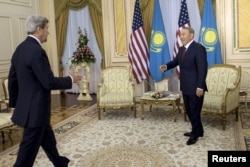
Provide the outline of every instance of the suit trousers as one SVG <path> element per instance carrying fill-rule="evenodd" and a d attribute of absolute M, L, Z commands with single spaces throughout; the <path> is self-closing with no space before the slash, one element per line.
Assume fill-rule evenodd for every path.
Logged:
<path fill-rule="evenodd" d="M 192 128 L 191 132 L 191 136 L 194 137 L 198 137 L 202 135 L 203 135 L 204 131 L 203 126 L 201 120 L 201 111 L 203 103 L 204 97 L 204 96 L 199 97 L 195 95 L 187 95 L 183 94 L 183 98 L 186 112 L 191 123 Z"/>
<path fill-rule="evenodd" d="M 24 127 L 23 134 L 23 138 L 20 144 L 19 149 L 18 155 L 16 161 L 14 165 L 14 167 L 32 167 L 34 163 L 36 157 L 40 147 L 41 145 L 42 147 L 49 159 L 53 164 L 56 167 L 67 167 L 68 165 L 69 160 L 65 157 L 60 156 L 56 147 L 56 141 L 54 133 L 51 127 L 52 126 L 43 126 L 45 127 L 25 128 Z"/>

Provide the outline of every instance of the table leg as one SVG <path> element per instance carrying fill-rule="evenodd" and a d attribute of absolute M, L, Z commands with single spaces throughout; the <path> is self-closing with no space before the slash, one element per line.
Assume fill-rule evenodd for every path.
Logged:
<path fill-rule="evenodd" d="M 176 103 L 178 107 L 179 113 L 181 113 L 180 103 L 181 99 L 179 99 L 181 98 L 177 99 Z"/>
<path fill-rule="evenodd" d="M 172 101 L 173 109 L 174 114 L 173 112 L 174 122 L 176 122 L 176 105 L 175 101 Z"/>
<path fill-rule="evenodd" d="M 140 103 L 141 103 L 141 119 L 144 120 L 144 101 L 142 99 Z"/>

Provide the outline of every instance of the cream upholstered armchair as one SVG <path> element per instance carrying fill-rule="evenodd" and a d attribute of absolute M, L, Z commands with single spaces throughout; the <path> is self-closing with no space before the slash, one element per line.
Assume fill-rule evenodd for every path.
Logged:
<path fill-rule="evenodd" d="M 248 103 L 248 97 L 250 89 L 250 73 L 246 70 L 242 69 L 241 74 L 240 90 L 239 94 L 240 98 L 239 100 L 240 102 L 240 109 L 245 108 L 246 112 L 248 110 L 248 106 L 247 101 Z"/>
<path fill-rule="evenodd" d="M 110 109 L 131 108 L 132 111 L 134 111 L 134 117 L 136 117 L 136 112 L 135 91 L 135 86 L 133 81 L 132 83 L 131 68 L 127 67 L 119 66 L 112 66 L 114 67 L 109 67 L 103 70 L 102 71 L 102 78 L 101 83 L 98 84 L 97 96 L 97 100 L 98 118 L 101 119 L 101 110 L 105 111 L 105 109 L 110 108 Z"/>
<path fill-rule="evenodd" d="M 1 99 L 1 103 L 4 103 L 6 106 L 8 112 L 9 110 L 9 100 L 8 85 L 8 79 L 9 78 L 5 77 L 3 78 L 2 79 L 2 86 L 4 94 L 4 99 Z M 0 109 L 1 111 L 1 107 L 0 105 Z"/>
<path fill-rule="evenodd" d="M 212 65 L 208 70 L 206 81 L 208 88 L 208 92 L 205 93 L 203 106 L 202 111 L 203 114 L 207 114 L 211 113 L 213 114 L 217 114 L 221 116 L 222 122 L 223 130 L 225 130 L 226 124 L 226 118 L 228 113 L 234 111 L 236 116 L 236 121 L 238 121 L 239 96 L 240 83 L 241 71 L 241 67 L 237 67 L 233 65 L 223 64 L 220 64 L 216 65 Z"/>
<path fill-rule="evenodd" d="M 4 99 L 0 99 L 0 104 L 1 106 L 1 103 L 6 105 L 6 111 L 2 111 L 0 106 L 0 131 L 3 138 L 3 143 L 5 142 L 4 135 L 4 131 L 9 131 L 10 134 L 11 132 L 11 130 L 16 128 L 16 126 L 12 123 L 11 118 L 12 114 L 9 109 L 9 101 L 8 84 L 8 79 L 9 78 L 5 77 L 3 78 L 2 79 L 2 83 L 4 94 Z M 9 136 L 10 138 L 10 135 Z"/>
<path fill-rule="evenodd" d="M 2 137 L 3 138 L 2 143 L 5 143 L 4 135 L 4 131 L 9 131 L 10 134 L 11 132 L 11 130 L 15 128 L 16 128 L 16 127 L 11 120 L 12 114 L 13 113 L 7 112 L 0 112 L 0 130 Z M 10 135 L 9 136 L 10 138 Z"/>

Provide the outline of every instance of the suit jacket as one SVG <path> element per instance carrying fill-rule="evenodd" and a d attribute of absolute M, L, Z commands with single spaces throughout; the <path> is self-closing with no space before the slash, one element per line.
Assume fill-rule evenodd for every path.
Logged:
<path fill-rule="evenodd" d="M 173 68 L 179 65 L 180 69 L 180 88 L 183 94 L 190 95 L 195 95 L 196 93 L 196 89 L 199 88 L 204 89 L 202 90 L 207 91 L 207 88 L 205 80 L 206 78 L 208 66 L 207 59 L 206 49 L 200 44 L 194 41 L 193 41 L 187 49 L 183 59 L 182 58 L 182 54 L 184 50 L 184 46 L 180 47 L 179 51 L 176 57 L 170 62 L 166 64 L 168 70 Z"/>
<path fill-rule="evenodd" d="M 12 121 L 16 124 L 22 127 L 39 127 L 47 125 L 50 125 L 51 95 L 51 90 L 62 89 L 68 89 L 72 87 L 72 80 L 69 76 L 67 77 L 55 77 L 51 69 L 47 55 L 45 51 L 41 46 L 37 40 L 29 36 L 28 36 L 16 49 L 12 57 L 10 70 L 8 78 L 9 101 L 9 105 L 11 108 L 15 108 L 12 118 Z"/>

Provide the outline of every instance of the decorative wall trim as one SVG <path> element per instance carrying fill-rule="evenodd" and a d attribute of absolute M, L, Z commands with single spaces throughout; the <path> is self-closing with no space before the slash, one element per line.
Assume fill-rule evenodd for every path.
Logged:
<path fill-rule="evenodd" d="M 13 47 L 14 43 L 13 36 L 14 36 L 13 31 L 13 19 L 10 17 L 4 16 L 0 16 L 0 24 L 1 26 L 0 37 L 1 35 L 0 42 L 1 43 L 0 48 L 1 52 L 0 57 L 0 77 L 6 76 L 7 72 L 8 74 L 10 63 L 10 61 L 12 54 L 14 46 Z"/>
<path fill-rule="evenodd" d="M 30 7 L 32 6 L 32 2 L 31 1 L 33 0 L 0 0 L 0 3 L 3 3 L 15 5 L 19 5 L 23 6 Z"/>
<path fill-rule="evenodd" d="M 250 14 L 248 10 L 249 10 L 250 6 L 249 0 L 233 0 L 233 22 L 234 32 L 233 30 L 234 35 L 233 38 L 234 36 L 233 42 L 234 40 L 234 50 L 233 48 L 234 53 L 249 53 L 250 51 L 250 45 L 249 40 L 250 42 L 250 32 L 249 30 L 250 24 L 249 20 Z"/>

